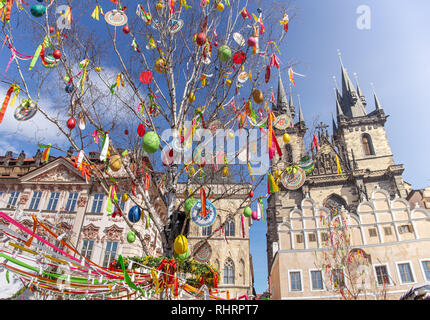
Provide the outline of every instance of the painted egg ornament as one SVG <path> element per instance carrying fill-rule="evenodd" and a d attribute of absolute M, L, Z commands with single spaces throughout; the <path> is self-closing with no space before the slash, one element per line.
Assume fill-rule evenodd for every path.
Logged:
<path fill-rule="evenodd" d="M 219 2 L 217 5 L 217 10 L 220 12 L 222 12 L 224 9 L 225 8 L 223 3 Z"/>
<path fill-rule="evenodd" d="M 189 258 L 190 254 L 189 248 L 187 248 L 187 251 L 185 253 L 181 254 L 177 254 L 175 253 L 174 255 L 175 259 L 180 260 L 185 260 Z"/>
<path fill-rule="evenodd" d="M 101 66 L 100 68 L 99 66 L 95 68 L 95 70 L 98 74 L 101 70 Z"/>
<path fill-rule="evenodd" d="M 76 119 L 72 117 L 73 118 L 70 118 L 67 122 L 67 127 L 71 130 L 75 128 L 76 124 Z"/>
<path fill-rule="evenodd" d="M 258 215 L 257 211 L 253 210 L 252 213 L 252 214 L 251 216 L 253 220 L 260 220 L 258 219 Z"/>
<path fill-rule="evenodd" d="M 143 71 L 140 75 L 139 79 L 141 83 L 146 84 L 150 84 L 153 80 L 153 76 L 152 72 L 148 71 Z"/>
<path fill-rule="evenodd" d="M 223 45 L 219 47 L 218 52 L 218 56 L 219 60 L 223 62 L 227 62 L 231 59 L 232 53 L 230 48 L 226 45 Z"/>
<path fill-rule="evenodd" d="M 120 170 L 122 166 L 122 163 L 120 155 L 115 155 L 111 157 L 109 164 L 109 166 L 112 171 L 116 172 Z"/>
<path fill-rule="evenodd" d="M 156 5 L 156 9 L 157 11 L 161 11 L 163 9 L 163 5 L 162 1 L 159 1 Z"/>
<path fill-rule="evenodd" d="M 130 230 L 127 234 L 127 241 L 130 243 L 134 243 L 136 238 L 136 236 L 134 231 Z"/>
<path fill-rule="evenodd" d="M 243 64 L 246 60 L 246 55 L 243 51 L 239 51 L 233 55 L 233 62 L 236 64 Z"/>
<path fill-rule="evenodd" d="M 250 207 L 246 207 L 244 210 L 243 215 L 246 217 L 251 217 L 252 215 L 252 209 Z"/>
<path fill-rule="evenodd" d="M 129 133 L 127 129 L 125 130 L 124 131 L 125 136 L 126 135 L 130 134 Z"/>
<path fill-rule="evenodd" d="M 194 198 L 189 198 L 185 201 L 184 205 L 185 213 L 187 213 L 188 214 L 191 210 L 194 205 L 198 202 L 198 200 Z"/>
<path fill-rule="evenodd" d="M 254 37 L 249 37 L 248 40 L 248 46 L 253 47 L 255 47 L 257 42 L 256 38 Z"/>
<path fill-rule="evenodd" d="M 57 60 L 61 58 L 61 51 L 59 49 L 55 49 L 57 50 L 54 50 L 53 54 L 52 54 L 55 59 Z"/>
<path fill-rule="evenodd" d="M 121 198 L 122 203 L 123 202 L 127 202 L 129 198 L 128 194 L 126 193 L 124 193 Z"/>
<path fill-rule="evenodd" d="M 130 29 L 128 25 L 124 25 L 123 30 L 123 32 L 124 34 L 128 34 L 130 31 Z"/>
<path fill-rule="evenodd" d="M 288 144 L 291 140 L 290 135 L 289 137 L 288 133 L 284 133 L 283 138 L 284 143 Z"/>
<path fill-rule="evenodd" d="M 174 242 L 174 250 L 176 254 L 180 255 L 186 253 L 186 252 L 188 248 L 188 241 L 186 237 L 182 235 L 178 235 L 180 236 L 177 236 Z"/>
<path fill-rule="evenodd" d="M 254 194 L 253 190 L 250 190 L 248 195 L 249 195 L 250 198 L 253 198 Z"/>
<path fill-rule="evenodd" d="M 139 206 L 134 206 L 129 210 L 128 217 L 128 218 L 130 222 L 135 223 L 139 221 L 141 217 L 141 210 Z"/>
<path fill-rule="evenodd" d="M 37 106 L 35 102 L 31 100 L 24 99 L 22 103 L 16 108 L 14 112 L 14 116 L 15 120 L 20 121 L 25 121 L 29 120 L 36 114 L 37 110 Z"/>
<path fill-rule="evenodd" d="M 164 73 L 166 70 L 166 63 L 167 63 L 165 59 L 164 58 L 160 58 L 156 60 L 155 65 L 155 70 L 159 73 Z"/>
<path fill-rule="evenodd" d="M 197 35 L 196 40 L 197 45 L 201 46 L 205 45 L 207 38 L 205 33 L 203 32 L 202 32 Z"/>
<path fill-rule="evenodd" d="M 225 178 L 226 177 L 229 175 L 229 171 L 227 166 L 226 165 L 223 169 L 222 174 Z"/>
<path fill-rule="evenodd" d="M 151 154 L 156 152 L 157 151 L 158 151 L 160 145 L 160 141 L 158 136 L 155 132 L 151 131 L 145 134 L 143 138 L 142 145 L 144 151 Z"/>
<path fill-rule="evenodd" d="M 54 27 L 50 26 L 49 28 L 49 32 L 50 34 L 54 32 L 55 31 Z"/>
<path fill-rule="evenodd" d="M 141 123 L 138 125 L 137 132 L 140 137 L 143 137 L 145 134 L 146 130 L 145 126 Z"/>
<path fill-rule="evenodd" d="M 254 90 L 252 94 L 254 101 L 258 104 L 260 104 L 264 102 L 264 96 L 261 90 L 255 89 L 257 90 Z"/>
<path fill-rule="evenodd" d="M 67 84 L 65 88 L 66 93 L 72 93 L 74 89 L 74 87 L 72 83 L 68 84 Z"/>
<path fill-rule="evenodd" d="M 44 15 L 46 11 L 46 7 L 42 5 L 35 5 L 30 8 L 30 13 L 35 17 L 40 17 Z"/>

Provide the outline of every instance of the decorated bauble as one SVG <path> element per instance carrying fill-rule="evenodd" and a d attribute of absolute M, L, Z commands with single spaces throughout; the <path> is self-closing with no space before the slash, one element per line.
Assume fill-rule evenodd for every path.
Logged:
<path fill-rule="evenodd" d="M 246 207 L 243 212 L 243 215 L 246 217 L 251 217 L 252 213 L 252 209 L 250 207 Z"/>
<path fill-rule="evenodd" d="M 72 117 L 73 118 L 70 118 L 67 122 L 67 127 L 71 130 L 75 128 L 76 124 L 76 119 Z"/>
<path fill-rule="evenodd" d="M 134 207 L 130 208 L 128 215 L 128 218 L 130 222 L 135 223 L 139 221 L 141 216 L 141 210 L 139 206 L 132 206 Z"/>
<path fill-rule="evenodd" d="M 283 138 L 284 143 L 288 144 L 291 140 L 291 139 L 288 133 L 284 133 Z"/>
<path fill-rule="evenodd" d="M 185 213 L 187 213 L 188 214 L 191 210 L 194 205 L 198 202 L 198 200 L 194 198 L 189 198 L 185 200 L 184 207 Z"/>
<path fill-rule="evenodd" d="M 195 94 L 192 92 L 191 91 L 189 98 L 188 99 L 189 103 L 193 103 L 195 100 Z"/>
<path fill-rule="evenodd" d="M 183 235 L 178 235 L 180 236 L 177 236 L 174 242 L 174 250 L 176 254 L 180 255 L 186 253 L 186 252 L 188 248 L 188 242 L 187 238 Z"/>
<path fill-rule="evenodd" d="M 55 31 L 54 27 L 50 26 L 49 29 L 49 33 L 53 33 Z"/>
<path fill-rule="evenodd" d="M 97 66 L 95 69 L 95 71 L 99 73 L 101 71 L 101 67 Z"/>
<path fill-rule="evenodd" d="M 258 219 L 258 215 L 257 211 L 253 210 L 251 216 L 253 220 L 260 220 Z"/>
<path fill-rule="evenodd" d="M 234 139 L 235 137 L 235 135 L 233 131 L 229 131 L 228 134 L 228 138 L 230 139 Z"/>
<path fill-rule="evenodd" d="M 256 46 L 257 41 L 255 37 L 249 37 L 248 40 L 248 46 L 252 47 Z"/>
<path fill-rule="evenodd" d="M 224 10 L 224 4 L 221 2 L 220 1 L 217 5 L 217 10 L 221 12 Z"/>
<path fill-rule="evenodd" d="M 214 41 L 214 43 L 213 43 L 216 48 L 219 44 L 218 41 Z"/>
<path fill-rule="evenodd" d="M 155 70 L 159 73 L 164 73 L 166 70 L 166 60 L 164 58 L 160 58 L 156 60 L 155 65 Z"/>
<path fill-rule="evenodd" d="M 61 51 L 58 49 L 57 49 L 53 51 L 53 54 L 52 54 L 54 58 L 58 60 L 59 59 L 61 58 Z"/>
<path fill-rule="evenodd" d="M 223 45 L 219 47 L 218 52 L 218 56 L 219 60 L 223 62 L 227 62 L 231 59 L 232 55 L 231 49 L 226 45 Z"/>
<path fill-rule="evenodd" d="M 71 84 L 67 84 L 65 88 L 65 91 L 68 93 L 72 93 L 74 88 L 73 83 L 69 83 Z"/>
<path fill-rule="evenodd" d="M 144 135 L 142 143 L 143 150 L 148 153 L 154 153 L 158 150 L 160 145 L 160 141 L 158 136 L 155 132 L 151 131 L 149 132 L 148 132 Z"/>
<path fill-rule="evenodd" d="M 223 171 L 222 169 L 222 174 L 225 178 L 226 177 L 229 175 L 229 171 L 227 166 L 224 166 Z"/>
<path fill-rule="evenodd" d="M 176 254 L 175 252 L 174 256 L 176 259 L 181 260 L 185 260 L 189 258 L 190 254 L 189 248 L 187 248 L 187 251 L 185 253 L 181 254 Z"/>
<path fill-rule="evenodd" d="M 257 90 L 254 90 L 252 94 L 253 96 L 254 101 L 258 104 L 260 104 L 264 102 L 264 96 L 261 90 L 255 89 Z"/>
<path fill-rule="evenodd" d="M 122 203 L 123 202 L 127 202 L 129 198 L 128 194 L 126 193 L 124 193 L 121 198 Z"/>
<path fill-rule="evenodd" d="M 207 38 L 205 33 L 203 32 L 201 32 L 197 35 L 196 40 L 197 45 L 202 46 L 206 44 L 206 42 Z"/>
<path fill-rule="evenodd" d="M 229 79 L 226 80 L 226 85 L 230 86 L 232 83 L 233 82 Z"/>
<path fill-rule="evenodd" d="M 157 11 L 161 11 L 163 9 L 163 5 L 162 1 L 159 1 L 156 5 L 156 9 Z"/>
<path fill-rule="evenodd" d="M 111 157 L 109 164 L 109 166 L 112 171 L 116 172 L 120 170 L 122 166 L 122 163 L 120 155 L 115 155 Z"/>
<path fill-rule="evenodd" d="M 130 31 L 130 29 L 128 25 L 124 25 L 123 30 L 123 32 L 124 34 L 128 34 Z"/>
<path fill-rule="evenodd" d="M 136 238 L 136 236 L 134 231 L 130 230 L 127 234 L 127 241 L 130 243 L 134 243 Z"/>
<path fill-rule="evenodd" d="M 249 194 L 250 199 L 251 198 L 255 195 L 254 194 L 253 190 L 250 190 L 248 196 Z"/>
<path fill-rule="evenodd" d="M 44 15 L 46 11 L 46 10 L 45 6 L 41 5 L 35 5 L 30 8 L 30 10 L 31 14 L 35 17 L 40 17 Z"/>
<path fill-rule="evenodd" d="M 141 123 L 138 125 L 137 132 L 140 137 L 143 137 L 145 134 L 146 130 L 145 126 Z"/>
<path fill-rule="evenodd" d="M 144 71 L 140 74 L 139 78 L 140 82 L 142 82 L 144 84 L 150 84 L 153 80 L 153 76 L 152 72 L 148 71 Z"/>
<path fill-rule="evenodd" d="M 126 135 L 130 134 L 129 133 L 127 129 L 125 130 L 124 131 L 125 136 Z"/>

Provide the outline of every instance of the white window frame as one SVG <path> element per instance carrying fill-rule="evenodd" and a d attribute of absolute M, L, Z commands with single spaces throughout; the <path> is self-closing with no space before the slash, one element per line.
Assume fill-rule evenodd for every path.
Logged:
<path fill-rule="evenodd" d="M 315 292 L 319 292 L 326 291 L 325 281 L 324 277 L 324 273 L 322 269 L 309 269 L 310 288 L 310 291 Z M 313 286 L 312 276 L 312 272 L 316 272 L 314 271 L 319 271 L 321 273 L 322 285 L 323 288 L 321 289 L 314 289 Z"/>
<path fill-rule="evenodd" d="M 103 213 L 103 206 L 105 199 L 105 194 L 103 193 L 95 193 L 93 196 L 93 200 L 91 206 L 91 212 L 94 213 Z M 97 201 L 95 195 L 102 195 L 102 198 L 100 207 L 100 211 L 93 210 L 95 202 L 96 200 L 98 204 L 100 200 L 98 196 L 97 199 Z M 98 205 L 97 203 L 95 210 L 96 208 L 97 210 Z"/>
<path fill-rule="evenodd" d="M 303 274 L 303 273 L 301 269 L 290 269 L 292 270 L 288 270 L 288 275 L 289 291 L 295 293 L 302 292 L 304 291 Z M 301 286 L 301 290 L 292 290 L 291 275 L 291 273 L 296 273 L 297 271 L 300 275 Z"/>
<path fill-rule="evenodd" d="M 382 263 L 374 264 L 372 265 L 374 273 L 376 285 L 378 287 L 383 287 L 384 285 L 378 283 L 378 279 L 376 269 L 376 267 L 383 266 L 385 266 L 387 270 L 388 277 L 389 283 L 388 282 L 385 286 L 387 287 L 392 286 L 394 286 L 394 283 L 390 268 L 388 263 L 384 262 L 386 263 Z"/>
<path fill-rule="evenodd" d="M 20 197 L 21 192 L 17 191 L 12 191 L 8 194 L 10 195 L 6 205 L 7 210 L 8 209 L 16 209 L 17 207 L 17 203 Z"/>
<path fill-rule="evenodd" d="M 46 210 L 49 211 L 57 211 L 58 206 L 60 201 L 61 193 L 62 192 L 56 191 L 51 191 L 50 195 L 48 199 L 48 203 L 46 207 Z M 52 206 L 55 202 L 55 206 L 53 210 Z M 53 195 L 57 195 L 58 193 L 58 197 L 54 196 L 53 198 Z"/>
<path fill-rule="evenodd" d="M 30 200 L 30 201 L 28 209 L 36 211 L 40 209 L 39 208 L 41 205 L 41 198 L 42 200 L 43 192 L 41 191 L 33 191 L 33 194 Z M 32 208 L 32 204 L 34 205 L 33 199 L 35 201 L 37 201 L 37 205 L 36 208 Z M 35 197 L 36 194 L 39 194 L 40 192 L 40 196 L 36 198 Z"/>
<path fill-rule="evenodd" d="M 76 212 L 77 206 L 77 202 L 79 198 L 79 192 L 69 192 L 68 195 L 66 202 L 65 209 L 65 211 L 70 212 Z M 67 207 L 70 200 L 70 205 L 71 207 L 74 202 L 74 210 L 67 209 Z M 73 194 L 77 194 L 76 199 L 71 199 L 71 195 Z"/>
<path fill-rule="evenodd" d="M 412 262 L 409 260 L 407 261 L 401 261 L 395 262 L 398 276 L 399 282 L 401 285 L 407 285 L 416 284 L 417 282 L 417 278 L 414 271 Z M 403 282 L 401 276 L 400 270 L 399 269 L 399 265 L 401 264 L 405 264 L 408 263 L 410 267 L 414 282 Z"/>
<path fill-rule="evenodd" d="M 423 276 L 424 281 L 430 282 L 430 279 L 427 279 L 426 276 L 425 272 L 422 261 L 423 262 L 427 261 L 430 262 L 430 258 L 422 258 L 424 259 L 419 259 L 420 266 Z"/>

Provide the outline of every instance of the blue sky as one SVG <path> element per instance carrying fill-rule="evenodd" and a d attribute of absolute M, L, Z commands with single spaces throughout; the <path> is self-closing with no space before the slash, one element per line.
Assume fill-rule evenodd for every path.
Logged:
<path fill-rule="evenodd" d="M 357 0 L 299 0 L 290 1 L 294 8 L 295 18 L 291 21 L 288 35 L 281 48 L 281 60 L 286 61 L 293 59 L 297 64 L 293 70 L 307 77 L 296 77 L 296 85 L 293 89 L 293 94 L 299 94 L 305 118 L 309 125 L 317 115 L 327 124 L 331 124 L 331 116 L 335 114 L 334 84 L 333 75 L 337 78 L 339 85 L 341 78 L 337 50 L 341 50 L 343 62 L 353 80 L 353 72 L 357 73 L 360 85 L 367 99 L 369 112 L 375 108 L 370 83 L 374 83 L 375 88 L 385 113 L 389 115 L 386 125 L 387 135 L 390 142 L 395 161 L 405 165 L 404 179 L 417 189 L 430 185 L 430 167 L 425 165 L 429 154 L 427 139 L 429 131 L 428 120 L 430 113 L 427 105 L 430 100 L 430 91 L 427 87 L 430 82 L 430 67 L 429 58 L 430 40 L 428 34 L 430 30 L 428 15 L 430 11 L 430 2 L 425 0 L 394 1 L 384 0 L 365 1 Z M 40 122 L 39 115 L 30 123 L 16 123 L 9 108 L 4 121 L 0 126 L 0 155 L 9 150 L 20 152 L 23 148 L 30 156 L 36 151 L 34 126 L 45 122 Z M 251 251 L 253 258 L 256 292 L 261 293 L 267 289 L 266 222 L 255 222 L 251 229 Z M 359 30 L 356 23 L 359 16 L 356 11 L 360 5 L 367 5 L 371 11 L 371 23 L 370 30 Z M 9 51 L 4 48 L 1 54 L 0 75 L 4 72 L 9 58 Z M 56 138 L 54 131 L 47 128 L 38 130 L 51 142 Z M 35 47 L 23 47 L 21 52 L 29 55 L 33 54 Z M 46 104 L 55 107 L 55 102 L 47 99 Z M 288 74 L 283 74 L 284 83 L 288 83 Z M 263 8 L 270 1 L 262 1 Z"/>
<path fill-rule="evenodd" d="M 299 94 L 305 118 L 309 126 L 316 115 L 320 115 L 320 120 L 331 126 L 331 115 L 336 116 L 333 75 L 341 86 L 340 65 L 336 50 L 341 50 L 343 62 L 354 82 L 353 73 L 357 73 L 358 79 L 368 103 L 367 112 L 374 111 L 374 104 L 371 83 L 373 83 L 384 110 L 389 116 L 385 126 L 396 163 L 404 164 L 405 168 L 403 178 L 416 189 L 422 188 L 430 185 L 430 167 L 425 164 L 430 154 L 428 139 L 430 110 L 428 106 L 430 99 L 430 65 L 429 61 L 430 45 L 430 21 L 427 16 L 430 9 L 430 1 L 422 0 L 399 1 L 379 0 L 370 1 L 352 0 L 301 0 L 292 3 L 295 8 L 296 17 L 291 21 L 288 36 L 281 49 L 283 59 L 293 59 L 297 64 L 293 71 L 306 75 L 306 78 L 296 77 L 296 85 L 293 89 L 293 94 Z M 251 252 L 253 256 L 256 292 L 261 293 L 267 288 L 266 237 L 266 225 L 262 222 L 256 222 L 251 229 Z M 360 5 L 367 5 L 371 11 L 371 23 L 370 30 L 359 30 L 356 23 L 360 15 L 355 12 Z M 283 74 L 284 83 L 288 83 L 288 74 Z"/>

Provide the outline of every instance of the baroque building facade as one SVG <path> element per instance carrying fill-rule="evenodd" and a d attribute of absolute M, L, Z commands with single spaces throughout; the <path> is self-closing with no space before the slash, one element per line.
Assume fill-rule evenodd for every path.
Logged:
<path fill-rule="evenodd" d="M 317 257 L 328 250 L 322 245 L 332 230 L 321 223 L 325 219 L 334 219 L 336 214 L 345 218 L 351 236 L 348 250 L 362 250 L 367 258 L 367 264 L 371 266 L 368 276 L 376 281 L 379 291 L 383 279 L 386 298 L 397 299 L 414 284 L 430 280 L 430 213 L 422 206 L 411 205 L 407 200 L 414 199 L 422 202 L 423 197 L 417 194 L 413 195 L 410 185 L 402 180 L 403 165 L 395 163 L 385 128 L 387 117 L 378 98 L 374 93 L 374 111 L 366 112 L 367 101 L 358 83 L 353 84 L 345 68 L 341 62 L 342 90 L 335 89 L 336 119 L 332 121 L 332 134 L 328 134 L 328 126 L 322 123 L 317 126 L 311 150 L 305 153 L 305 136 L 308 131 L 300 105 L 298 122 L 285 130 L 275 130 L 281 148 L 286 151 L 282 157 L 276 155 L 272 160 L 272 169 L 284 169 L 307 158 L 312 160 L 314 168 L 306 177 L 304 184 L 299 188 L 292 190 L 279 183 L 280 192 L 272 194 L 268 199 L 267 222 L 267 250 L 269 286 L 272 299 L 340 299 L 339 291 L 334 290 L 331 279 L 324 279 L 324 271 L 316 263 Z M 291 94 L 288 99 L 280 76 L 278 87 L 278 99 L 273 109 L 276 116 L 285 115 L 291 119 L 296 116 Z M 377 297 L 376 293 L 363 290 L 359 297 Z M 282 136 L 286 131 L 292 140 L 286 145 L 282 140 Z"/>

